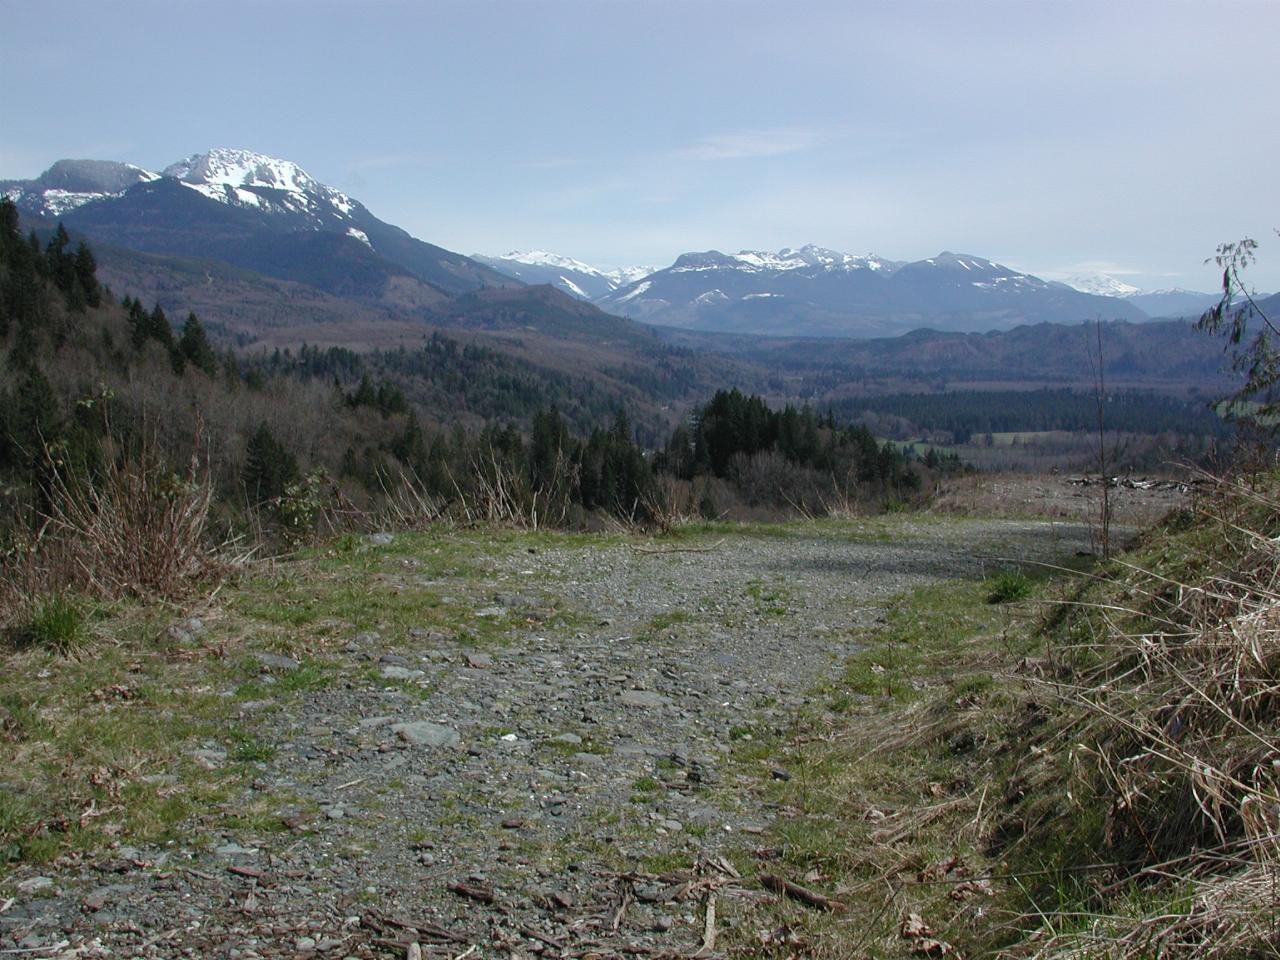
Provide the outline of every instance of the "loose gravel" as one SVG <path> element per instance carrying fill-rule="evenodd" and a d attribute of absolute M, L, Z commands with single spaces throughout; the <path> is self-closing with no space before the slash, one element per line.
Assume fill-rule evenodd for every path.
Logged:
<path fill-rule="evenodd" d="M 939 580 L 987 575 L 1009 558 L 1051 561 L 1089 547 L 1086 526 L 1034 521 L 895 518 L 870 524 L 823 524 L 673 541 L 549 546 L 517 538 L 480 573 L 438 587 L 471 603 L 475 620 L 505 625 L 505 643 L 484 645 L 429 630 L 354 633 L 339 649 L 338 681 L 285 701 L 239 701 L 237 722 L 267 746 L 250 788 L 230 806 L 243 812 L 234 825 L 153 848 L 121 844 L 106 853 L 15 871 L 0 889 L 0 953 L 31 957 L 303 957 L 474 956 L 688 956 L 701 948 L 705 931 L 697 878 L 732 870 L 724 855 L 761 842 L 775 813 L 760 802 L 754 785 L 786 771 L 750 768 L 730 755 L 750 739 L 785 727 L 817 683 L 837 674 L 896 595 Z M 290 657 L 260 658 L 266 685 L 300 667 Z M 227 743 L 200 744 L 197 760 L 213 768 L 229 763 Z"/>

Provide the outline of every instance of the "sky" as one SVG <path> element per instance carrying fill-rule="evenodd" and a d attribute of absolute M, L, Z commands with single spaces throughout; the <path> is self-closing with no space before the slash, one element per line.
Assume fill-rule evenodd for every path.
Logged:
<path fill-rule="evenodd" d="M 981 256 L 1051 279 L 1096 270 L 1143 288 L 1218 289 L 1219 275 L 1208 259 L 1219 243 L 1249 236 L 1259 241 L 1258 260 L 1246 274 L 1259 290 L 1280 290 L 1280 180 L 1273 166 L 1280 147 L 1280 71 L 1273 54 L 1280 27 L 1280 0 L 931 2 L 699 0 L 222 0 L 218 3 L 60 0 L 58 4 L 0 0 L 7 39 L 1 61 L 0 179 L 34 177 L 60 157 L 115 159 L 154 169 L 216 146 L 244 148 L 291 160 L 417 237 L 466 254 L 546 249 L 601 266 L 668 265 L 681 252 L 819 246 L 910 261 L 948 250 Z"/>

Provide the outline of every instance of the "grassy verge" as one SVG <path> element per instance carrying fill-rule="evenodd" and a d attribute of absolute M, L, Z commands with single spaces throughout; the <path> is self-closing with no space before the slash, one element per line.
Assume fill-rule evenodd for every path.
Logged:
<path fill-rule="evenodd" d="M 839 901 L 843 909 L 826 913 L 785 898 L 761 901 L 746 909 L 732 928 L 735 948 L 749 956 L 900 957 L 924 950 L 979 952 L 998 938 L 997 928 L 1019 908 L 1020 894 L 1001 878 L 1009 867 L 991 854 L 990 840 L 1003 799 L 998 788 L 1028 720 L 1029 696 L 1016 668 L 1037 653 L 1032 627 L 1044 613 L 1042 575 L 1003 574 L 986 580 L 950 582 L 918 590 L 894 602 L 881 626 L 860 638 L 866 648 L 848 659 L 841 676 L 816 691 L 810 707 L 784 736 L 739 742 L 736 754 L 740 767 L 778 811 L 777 825 L 761 844 L 740 851 L 737 860 L 747 876 L 778 875 Z M 906 938 L 902 931 L 914 918 L 925 925 Z"/>
<path fill-rule="evenodd" d="M 1057 958 L 1274 958 L 1280 939 L 1280 669 L 1280 476 L 1255 476 L 1222 485 L 1145 536 L 1130 553 L 1064 586 L 1046 588 L 1009 575 L 924 589 L 904 598 L 786 736 L 739 745 L 738 760 L 781 814 L 770 838 L 738 856 L 747 875 L 777 874 L 840 901 L 840 909 L 826 913 L 784 898 L 752 899 L 732 931 L 742 955 L 839 957 L 982 956 Z"/>
<path fill-rule="evenodd" d="M 207 649 L 180 648 L 166 632 L 169 617 L 133 602 L 94 607 L 81 600 L 80 637 L 73 647 L 30 642 L 4 652 L 0 693 L 0 874 L 13 862 L 41 862 L 63 853 L 95 851 L 116 842 L 161 842 L 172 837 L 178 824 L 196 811 L 214 808 L 246 773 L 245 761 L 223 746 L 241 735 L 220 692 L 243 670 L 223 656 L 218 632 L 211 632 Z M 226 753 L 226 763 L 209 764 L 207 757 Z M 203 759 L 196 751 L 207 745 L 212 752 Z"/>
<path fill-rule="evenodd" d="M 200 827 L 253 821 L 280 828 L 268 796 L 245 802 L 245 789 L 273 754 L 274 745 L 257 731 L 263 718 L 332 683 L 343 668 L 340 648 L 361 632 L 376 631 L 387 649 L 428 645 L 443 637 L 460 644 L 497 645 L 513 630 L 574 621 L 575 613 L 527 595 L 495 601 L 488 575 L 494 558 L 514 550 L 543 549 L 578 539 L 554 534 L 444 530 L 398 536 L 381 546 L 353 536 L 301 552 L 287 561 L 259 565 L 219 589 L 213 600 L 185 610 L 141 601 L 96 602 L 71 595 L 52 596 L 0 637 L 0 878 L 17 864 L 38 864 L 66 854 L 101 852 L 116 844 L 162 844 Z M 388 682 L 376 671 L 350 670 L 347 679 L 383 686 Z M 194 614 L 202 623 L 194 633 L 185 629 Z"/>

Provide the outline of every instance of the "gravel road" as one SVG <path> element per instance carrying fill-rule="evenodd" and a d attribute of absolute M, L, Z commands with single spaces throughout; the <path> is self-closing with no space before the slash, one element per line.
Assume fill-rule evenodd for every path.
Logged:
<path fill-rule="evenodd" d="M 270 700 L 238 702 L 239 721 L 270 746 L 245 794 L 230 802 L 245 811 L 236 826 L 156 847 L 120 846 L 103 854 L 14 872 L 0 889 L 0 952 L 16 956 L 404 957 L 415 941 L 424 956 L 689 956 L 704 943 L 704 894 L 730 871 L 721 855 L 762 843 L 772 817 L 752 786 L 786 771 L 756 770 L 729 755 L 755 735 L 786 724 L 816 682 L 835 673 L 892 597 L 939 579 L 981 576 L 1001 566 L 996 557 L 1052 560 L 1088 547 L 1088 529 L 1076 523 L 903 517 L 866 524 L 825 524 L 664 542 L 610 540 L 602 545 L 531 546 L 516 538 L 479 575 L 437 586 L 472 605 L 471 617 L 508 625 L 506 643 L 481 647 L 425 630 L 354 633 L 336 652 L 338 681 L 280 705 Z M 288 657 L 263 657 L 264 683 L 297 668 Z M 227 762 L 228 744 L 203 744 L 198 759 L 214 768 Z"/>

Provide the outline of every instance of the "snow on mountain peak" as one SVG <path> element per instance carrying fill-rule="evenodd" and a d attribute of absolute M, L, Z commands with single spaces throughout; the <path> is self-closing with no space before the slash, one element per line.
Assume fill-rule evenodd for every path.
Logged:
<path fill-rule="evenodd" d="M 729 268 L 751 273 L 780 272 L 813 269 L 848 272 L 857 270 L 892 271 L 897 265 L 871 254 L 857 256 L 808 244 L 798 249 L 786 247 L 776 252 L 745 250 L 725 257 L 713 251 L 700 254 L 686 254 L 678 258 L 672 269 L 678 272 Z"/>
<path fill-rule="evenodd" d="M 357 204 L 345 194 L 314 179 L 295 163 L 246 150 L 226 148 L 216 148 L 202 154 L 195 154 L 166 168 L 163 174 L 216 201 L 233 205 L 307 216 L 318 229 L 321 222 L 332 219 L 349 220 Z M 286 195 L 282 200 L 259 190 L 280 191 Z"/>
<path fill-rule="evenodd" d="M 1118 297 L 1125 298 L 1141 294 L 1143 290 L 1106 274 L 1098 273 L 1074 275 L 1059 281 L 1080 292 L 1096 295 Z"/>
<path fill-rule="evenodd" d="M 650 266 L 637 266 L 633 267 L 622 267 L 605 272 L 604 276 L 617 288 L 625 286 L 638 281 L 656 272 L 658 268 Z"/>
<path fill-rule="evenodd" d="M 163 171 L 164 175 L 187 182 L 230 187 L 263 187 L 299 193 L 315 192 L 321 185 L 293 162 L 270 157 L 250 151 L 226 148 L 215 148 L 203 154 L 195 154 L 170 166 Z"/>
<path fill-rule="evenodd" d="M 545 266 L 574 271 L 593 276 L 604 276 L 603 272 L 596 268 L 575 259 L 546 251 L 540 250 L 527 251 L 529 252 L 513 251 L 508 253 L 498 259 L 529 265 Z"/>

